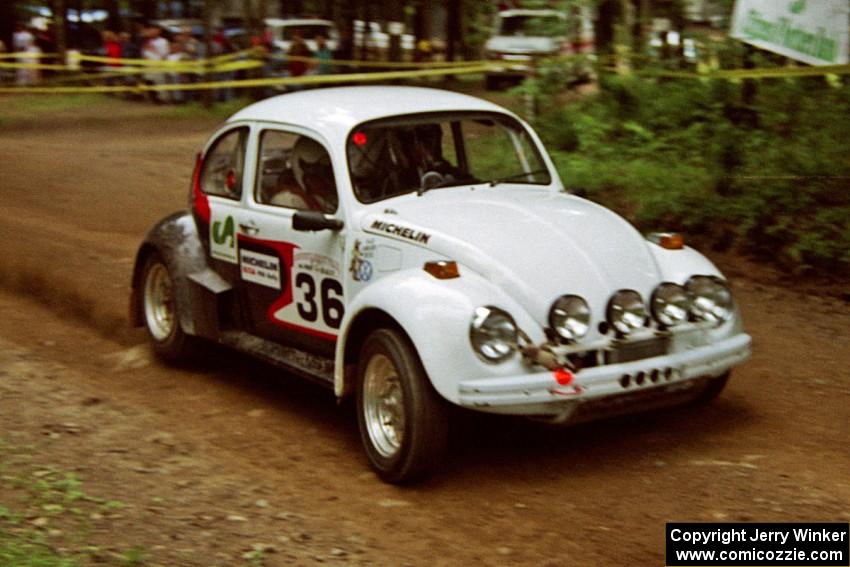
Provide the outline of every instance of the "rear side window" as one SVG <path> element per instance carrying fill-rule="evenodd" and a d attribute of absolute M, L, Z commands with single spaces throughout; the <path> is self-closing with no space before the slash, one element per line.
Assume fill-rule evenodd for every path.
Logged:
<path fill-rule="evenodd" d="M 205 156 L 201 176 L 201 188 L 204 193 L 238 200 L 241 196 L 244 170 L 246 142 L 249 128 L 244 127 L 228 131 L 217 139 Z"/>

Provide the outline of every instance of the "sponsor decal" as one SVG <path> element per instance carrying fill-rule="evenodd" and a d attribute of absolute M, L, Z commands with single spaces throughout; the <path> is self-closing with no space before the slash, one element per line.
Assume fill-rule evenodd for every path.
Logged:
<path fill-rule="evenodd" d="M 324 271 L 339 271 L 339 264 L 331 258 L 318 254 L 303 252 L 295 253 L 299 246 L 294 243 L 258 239 L 239 234 L 240 251 L 244 251 L 245 246 L 266 248 L 275 255 L 264 254 L 247 250 L 249 260 L 242 265 L 271 272 L 277 265 L 279 288 L 282 292 L 268 307 L 266 314 L 269 321 L 275 325 L 334 342 L 345 311 L 343 286 L 338 278 L 326 275 Z M 312 272 L 303 268 L 315 268 Z"/>
<path fill-rule="evenodd" d="M 761 48 L 813 65 L 831 65 L 847 63 L 850 40 L 847 23 L 850 12 L 847 0 L 819 0 L 815 2 L 803 0 L 736 0 L 730 36 Z"/>
<path fill-rule="evenodd" d="M 390 235 L 394 235 L 417 243 L 428 244 L 431 235 L 422 231 L 416 230 L 392 223 L 384 222 L 376 219 L 371 226 L 372 229 L 380 231 Z"/>
<path fill-rule="evenodd" d="M 372 264 L 367 258 L 371 258 L 374 256 L 375 244 L 371 241 L 364 243 L 357 239 L 354 244 L 351 263 L 349 269 L 354 281 L 363 282 L 367 282 L 371 280 L 374 271 Z"/>
<path fill-rule="evenodd" d="M 295 255 L 295 266 L 298 271 L 304 271 L 313 273 L 318 275 L 338 277 L 340 273 L 339 262 L 327 256 L 309 252 L 303 252 Z"/>
<path fill-rule="evenodd" d="M 240 273 L 243 280 L 251 282 L 275 289 L 281 290 L 280 265 L 280 260 L 275 256 L 254 252 L 249 250 L 242 249 L 239 251 L 240 261 Z"/>
<path fill-rule="evenodd" d="M 210 226 L 210 248 L 212 257 L 227 262 L 235 264 L 238 263 L 236 237 L 233 217 L 229 215 L 223 220 L 214 220 Z"/>

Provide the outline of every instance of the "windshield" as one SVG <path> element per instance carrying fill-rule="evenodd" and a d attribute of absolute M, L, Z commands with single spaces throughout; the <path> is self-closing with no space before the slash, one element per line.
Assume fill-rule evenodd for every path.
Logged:
<path fill-rule="evenodd" d="M 517 184 L 547 185 L 551 183 L 551 176 L 537 148 L 522 125 L 511 117 L 495 113 L 463 112 L 406 116 L 370 122 L 356 127 L 349 136 L 347 146 L 349 170 L 356 197 L 362 202 L 370 203 L 403 194 L 460 185 L 507 182 Z"/>
<path fill-rule="evenodd" d="M 524 15 L 520 16 L 501 16 L 498 35 L 503 36 L 532 37 L 553 37 L 563 35 L 564 31 L 564 23 L 562 19 L 556 16 L 533 16 Z"/>

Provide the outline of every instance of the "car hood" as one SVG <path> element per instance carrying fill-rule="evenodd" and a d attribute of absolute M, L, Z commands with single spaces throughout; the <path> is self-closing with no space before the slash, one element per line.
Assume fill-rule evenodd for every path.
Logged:
<path fill-rule="evenodd" d="M 558 48 L 558 39 L 549 37 L 533 37 L 511 36 L 496 36 L 489 39 L 486 44 L 486 49 L 490 51 L 508 54 L 522 54 L 545 53 L 556 51 Z"/>
<path fill-rule="evenodd" d="M 565 193 L 533 188 L 526 185 L 431 190 L 420 197 L 410 195 L 394 200 L 390 214 L 382 207 L 383 212 L 366 214 L 362 227 L 365 231 L 395 238 L 422 246 L 472 269 L 506 291 L 528 311 L 541 325 L 545 325 L 550 306 L 558 296 L 574 293 L 585 298 L 595 313 L 603 313 L 612 292 L 621 289 L 635 289 L 646 299 L 661 279 L 660 270 L 643 236 L 622 218 L 594 203 Z"/>

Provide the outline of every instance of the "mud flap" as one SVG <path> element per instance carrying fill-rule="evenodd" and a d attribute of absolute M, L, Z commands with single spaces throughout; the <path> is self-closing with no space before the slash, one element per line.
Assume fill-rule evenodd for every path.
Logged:
<path fill-rule="evenodd" d="M 222 330 L 221 320 L 222 306 L 232 291 L 232 286 L 211 269 L 207 269 L 188 275 L 190 307 L 189 311 L 193 325 L 193 334 L 210 339 L 216 339 Z"/>

